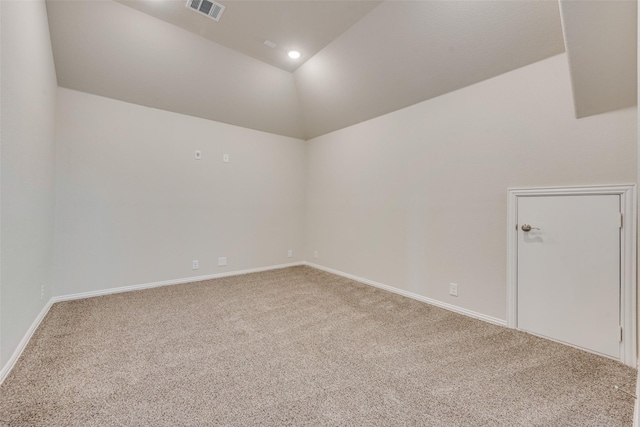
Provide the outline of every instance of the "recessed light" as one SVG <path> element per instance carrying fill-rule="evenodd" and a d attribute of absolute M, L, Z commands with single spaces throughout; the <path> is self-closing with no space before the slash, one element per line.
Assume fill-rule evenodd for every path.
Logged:
<path fill-rule="evenodd" d="M 289 51 L 288 54 L 289 57 L 293 59 L 297 59 L 300 58 L 301 54 L 297 51 Z"/>

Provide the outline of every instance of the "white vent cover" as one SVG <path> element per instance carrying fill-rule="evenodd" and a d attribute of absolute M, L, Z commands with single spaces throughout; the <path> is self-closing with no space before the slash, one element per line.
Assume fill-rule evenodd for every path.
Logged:
<path fill-rule="evenodd" d="M 207 16 L 218 22 L 225 8 L 225 6 L 217 2 L 209 0 L 187 0 L 186 7 Z"/>

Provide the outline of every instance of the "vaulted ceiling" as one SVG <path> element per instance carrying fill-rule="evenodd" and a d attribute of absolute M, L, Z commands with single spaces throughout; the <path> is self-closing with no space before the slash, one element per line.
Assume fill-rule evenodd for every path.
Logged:
<path fill-rule="evenodd" d="M 186 0 L 47 0 L 47 7 L 58 82 L 60 86 L 134 103 L 297 138 L 308 139 L 420 102 L 557 54 L 568 48 L 577 115 L 586 115 L 623 107 L 635 101 L 636 15 L 630 20 L 628 2 L 584 2 L 562 1 L 562 19 L 557 1 L 330 1 L 220 0 L 226 7 L 219 23 L 186 8 Z M 294 62 L 285 53 L 290 49 L 300 50 L 303 57 Z M 606 34 L 605 41 L 590 47 L 600 34 Z M 607 3 L 628 3 L 618 9 L 606 7 Z M 607 58 L 610 62 L 599 69 L 593 65 Z M 264 44 L 265 39 L 277 43 L 274 49 Z M 607 49 L 620 52 L 603 56 Z M 619 95 L 633 90 L 633 97 Z M 602 68 L 609 70 L 604 79 Z"/>
<path fill-rule="evenodd" d="M 327 45 L 382 2 L 366 0 L 354 1 L 269 1 L 261 0 L 221 1 L 226 6 L 221 20 L 215 22 L 187 8 L 184 0 L 167 1 L 115 0 L 128 6 L 199 35 L 205 38 L 287 71 L 292 72 Z M 291 50 L 299 51 L 302 55 L 299 60 L 293 60 L 286 54 Z M 272 49 L 263 43 L 268 40 L 276 44 Z"/>

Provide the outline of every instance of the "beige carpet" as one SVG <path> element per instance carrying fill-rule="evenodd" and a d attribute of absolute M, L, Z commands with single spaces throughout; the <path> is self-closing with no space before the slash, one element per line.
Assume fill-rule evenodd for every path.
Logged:
<path fill-rule="evenodd" d="M 7 426 L 286 426 L 631 426 L 634 399 L 614 389 L 615 384 L 633 393 L 636 371 L 610 360 L 525 334 L 462 316 L 307 267 L 293 268 L 55 304 L 0 390 L 0 424 Z"/>

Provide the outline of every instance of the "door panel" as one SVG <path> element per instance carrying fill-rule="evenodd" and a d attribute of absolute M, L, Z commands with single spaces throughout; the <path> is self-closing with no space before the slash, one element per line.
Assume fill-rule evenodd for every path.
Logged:
<path fill-rule="evenodd" d="M 619 358 L 620 298 L 620 197 L 616 195 L 577 195 L 573 196 L 540 196 L 518 197 L 517 211 L 518 237 L 518 274 L 517 297 L 518 328 L 616 358 Z M 534 227 L 528 233 L 522 230 L 523 223 Z"/>

